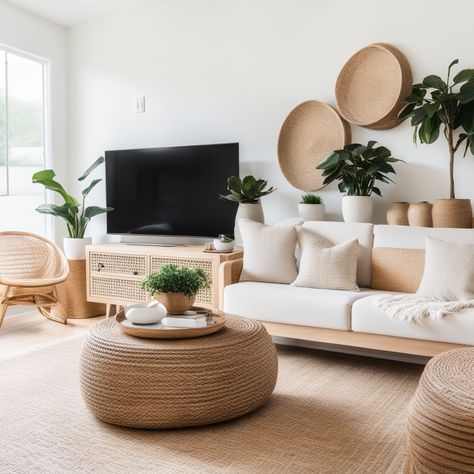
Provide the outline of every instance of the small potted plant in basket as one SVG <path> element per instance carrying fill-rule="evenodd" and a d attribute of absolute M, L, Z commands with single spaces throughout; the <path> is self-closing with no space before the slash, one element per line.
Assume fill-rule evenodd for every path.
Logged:
<path fill-rule="evenodd" d="M 301 196 L 301 200 L 298 204 L 298 213 L 301 218 L 308 220 L 323 220 L 325 215 L 325 206 L 322 197 L 318 195 L 308 193 Z"/>
<path fill-rule="evenodd" d="M 219 237 L 213 240 L 213 246 L 216 251 L 223 252 L 228 252 L 233 250 L 235 242 L 233 237 L 229 235 L 225 234 L 220 234 Z"/>
<path fill-rule="evenodd" d="M 182 314 L 193 306 L 196 295 L 200 290 L 210 286 L 210 279 L 201 267 L 192 269 L 171 264 L 164 264 L 159 270 L 148 275 L 142 282 L 141 287 L 162 303 L 166 308 L 169 314 Z"/>

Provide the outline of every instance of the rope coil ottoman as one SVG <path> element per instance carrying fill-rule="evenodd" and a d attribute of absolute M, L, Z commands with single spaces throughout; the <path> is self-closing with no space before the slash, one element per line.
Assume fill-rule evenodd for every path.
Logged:
<path fill-rule="evenodd" d="M 270 397 L 276 384 L 278 365 L 276 349 L 265 328 L 258 322 L 228 315 L 225 328 L 214 334 L 193 339 L 167 340 L 142 339 L 123 334 L 114 318 L 105 320 L 93 327 L 85 341 L 82 353 L 80 371 L 82 393 L 86 404 L 100 420 L 113 424 L 136 428 L 175 428 L 209 424 L 232 419 L 253 411 L 265 403 Z"/>
<path fill-rule="evenodd" d="M 419 385 L 410 406 L 408 425 L 408 451 L 405 472 L 410 473 L 474 473 L 474 349 L 460 349 L 443 353 L 435 357 L 428 363 L 420 380 Z"/>

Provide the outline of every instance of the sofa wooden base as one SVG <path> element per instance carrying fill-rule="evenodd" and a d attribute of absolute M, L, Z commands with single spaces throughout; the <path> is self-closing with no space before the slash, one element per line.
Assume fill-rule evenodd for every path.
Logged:
<path fill-rule="evenodd" d="M 270 335 L 277 337 L 345 346 L 403 354 L 428 357 L 432 357 L 447 350 L 469 347 L 464 345 L 432 341 L 396 337 L 372 334 L 321 328 L 269 322 L 262 321 Z"/>

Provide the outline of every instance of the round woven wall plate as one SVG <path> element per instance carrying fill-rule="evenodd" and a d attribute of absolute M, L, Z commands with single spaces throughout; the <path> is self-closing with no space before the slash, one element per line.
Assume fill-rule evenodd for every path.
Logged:
<path fill-rule="evenodd" d="M 302 103 L 290 112 L 283 125 L 279 136 L 278 147 L 278 157 L 281 171 L 290 184 L 296 188 L 308 192 L 323 188 L 322 171 L 315 168 L 322 162 L 335 150 L 341 148 L 350 141 L 351 137 L 350 127 L 339 115 L 336 110 L 327 104 L 316 100 L 310 100 Z"/>
<path fill-rule="evenodd" d="M 410 94 L 412 85 L 412 73 L 406 57 L 394 46 L 383 43 L 374 43 L 356 52 L 347 62 L 342 69 L 337 79 L 335 92 L 338 110 L 344 119 L 353 124 L 372 129 L 388 129 L 397 126 L 401 121 L 396 117 L 404 104 L 406 97 Z"/>

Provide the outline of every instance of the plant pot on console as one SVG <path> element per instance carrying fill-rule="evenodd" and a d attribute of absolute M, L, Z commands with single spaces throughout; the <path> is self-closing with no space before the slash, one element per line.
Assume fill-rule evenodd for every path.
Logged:
<path fill-rule="evenodd" d="M 433 227 L 462 228 L 472 228 L 472 208 L 470 199 L 439 199 L 434 202 L 432 211 Z"/>
<path fill-rule="evenodd" d="M 345 222 L 356 223 L 368 223 L 372 222 L 373 216 L 373 201 L 371 196 L 353 196 L 347 195 L 342 197 L 342 214 Z"/>

